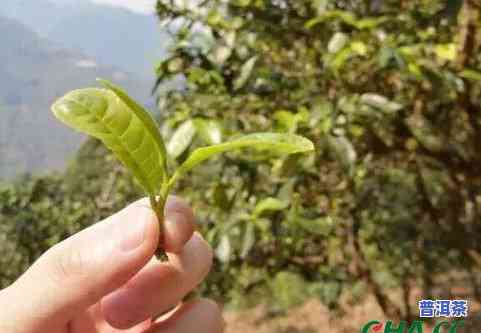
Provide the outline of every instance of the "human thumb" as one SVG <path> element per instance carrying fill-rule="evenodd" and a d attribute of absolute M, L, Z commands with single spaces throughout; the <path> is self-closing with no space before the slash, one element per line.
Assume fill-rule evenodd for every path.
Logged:
<path fill-rule="evenodd" d="M 141 269 L 153 256 L 157 247 L 159 236 L 159 229 L 157 220 L 146 200 L 141 200 L 129 206 L 116 214 L 60 243 L 49 250 L 15 283 L 5 291 L 15 303 L 4 313 L 13 312 L 17 327 L 26 328 L 24 332 L 29 332 L 28 327 L 60 327 L 71 320 L 80 311 L 85 310 L 106 295 L 123 285 Z"/>

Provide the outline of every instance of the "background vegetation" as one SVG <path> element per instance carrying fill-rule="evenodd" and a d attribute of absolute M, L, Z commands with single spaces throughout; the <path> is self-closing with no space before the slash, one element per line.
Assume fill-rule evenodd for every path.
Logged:
<path fill-rule="evenodd" d="M 480 300 L 481 234 L 481 85 L 481 20 L 478 1 L 393 1 L 257 0 L 201 1 L 202 6 L 181 6 L 175 1 L 157 1 L 159 19 L 168 27 L 174 41 L 170 56 L 157 65 L 158 86 L 181 81 L 180 88 L 161 89 L 158 100 L 160 125 L 164 134 L 184 139 L 177 149 L 177 164 L 193 147 L 219 141 L 239 133 L 266 130 L 300 133 L 315 142 L 317 150 L 313 155 L 276 159 L 266 156 L 229 155 L 212 161 L 178 185 L 177 193 L 191 201 L 203 232 L 216 249 L 216 267 L 200 291 L 235 307 L 268 302 L 274 310 L 283 310 L 313 296 L 334 309 L 342 293 L 355 303 L 372 294 L 387 316 L 409 318 L 417 315 L 413 296 L 451 297 L 465 294 Z M 87 141 L 65 174 L 38 178 L 26 177 L 0 187 L 0 283 L 7 286 L 45 249 L 83 227 L 107 215 L 139 196 L 138 189 L 96 141 Z"/>

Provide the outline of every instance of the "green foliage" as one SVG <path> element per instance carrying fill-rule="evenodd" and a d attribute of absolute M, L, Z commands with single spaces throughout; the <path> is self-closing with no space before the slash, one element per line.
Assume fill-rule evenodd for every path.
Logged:
<path fill-rule="evenodd" d="M 278 298 L 279 304 L 289 304 L 287 293 L 269 293 L 271 286 L 301 277 L 324 302 L 335 306 L 337 297 L 343 290 L 355 296 L 372 292 L 389 315 L 409 315 L 409 303 L 401 307 L 387 297 L 393 287 L 409 293 L 411 284 L 421 285 L 428 296 L 438 282 L 437 277 L 455 269 L 471 275 L 478 268 L 481 249 L 476 240 L 481 232 L 478 221 L 481 213 L 481 175 L 475 165 L 481 164 L 481 115 L 479 76 L 481 72 L 479 7 L 468 1 L 285 1 L 257 0 L 203 1 L 201 7 L 189 6 L 158 0 L 158 15 L 174 32 L 175 41 L 170 56 L 156 66 L 160 84 L 181 76 L 186 80 L 183 89 L 168 91 L 159 97 L 166 133 L 178 124 L 200 118 L 216 123 L 222 133 L 233 134 L 246 130 L 299 134 L 310 138 L 316 145 L 316 154 L 302 158 L 265 156 L 255 165 L 244 159 L 219 159 L 179 185 L 178 192 L 192 200 L 212 242 L 217 243 L 222 277 L 213 277 L 206 289 L 223 296 L 232 290 L 228 297 L 235 304 L 245 303 L 245 299 L 259 300 L 261 294 Z M 200 140 L 194 138 L 187 149 L 195 149 Z M 366 293 L 358 292 L 360 284 L 367 289 Z"/>
<path fill-rule="evenodd" d="M 8 185 L 4 184 L 0 185 L 0 251 L 1 255 L 0 262 L 0 286 L 6 286 L 19 276 L 39 255 L 69 235 L 79 231 L 86 224 L 86 220 L 91 216 L 93 206 L 71 192 L 67 192 L 62 179 L 58 177 L 53 176 L 39 179 L 24 178 L 13 184 Z"/>
<path fill-rule="evenodd" d="M 99 142 L 93 140 L 86 143 L 78 153 L 78 160 L 72 162 L 67 171 L 63 174 L 39 177 L 24 176 L 9 184 L 0 182 L 0 288 L 6 287 L 23 273 L 38 257 L 52 246 L 73 234 L 123 208 L 127 202 L 134 202 L 141 194 L 134 185 L 129 177 L 122 176 L 124 172 L 117 164 L 115 160 Z"/>

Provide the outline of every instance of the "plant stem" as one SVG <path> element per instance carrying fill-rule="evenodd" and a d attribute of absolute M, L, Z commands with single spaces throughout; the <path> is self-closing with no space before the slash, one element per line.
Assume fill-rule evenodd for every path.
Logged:
<path fill-rule="evenodd" d="M 164 212 L 165 200 L 161 197 L 155 198 L 157 197 L 151 196 L 149 198 L 151 206 L 155 213 L 158 220 L 159 226 L 159 240 L 158 249 L 161 250 L 163 246 L 164 234 Z"/>
<path fill-rule="evenodd" d="M 159 241 L 157 250 L 156 254 L 159 259 L 166 259 L 167 257 L 164 250 L 164 242 L 165 228 L 164 223 L 165 219 L 164 212 L 165 205 L 171 186 L 166 182 L 162 187 L 158 196 L 149 196 L 151 206 L 155 213 L 157 217 L 159 224 Z"/>

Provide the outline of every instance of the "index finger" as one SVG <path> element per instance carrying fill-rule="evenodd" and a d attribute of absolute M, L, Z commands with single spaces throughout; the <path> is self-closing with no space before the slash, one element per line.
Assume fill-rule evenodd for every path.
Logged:
<path fill-rule="evenodd" d="M 192 236 L 195 228 L 194 227 L 195 220 L 193 211 L 189 204 L 182 199 L 176 196 L 169 196 L 166 203 L 164 211 L 165 216 L 165 220 L 163 223 L 163 247 L 166 252 L 175 253 L 179 253 L 187 242 Z"/>

